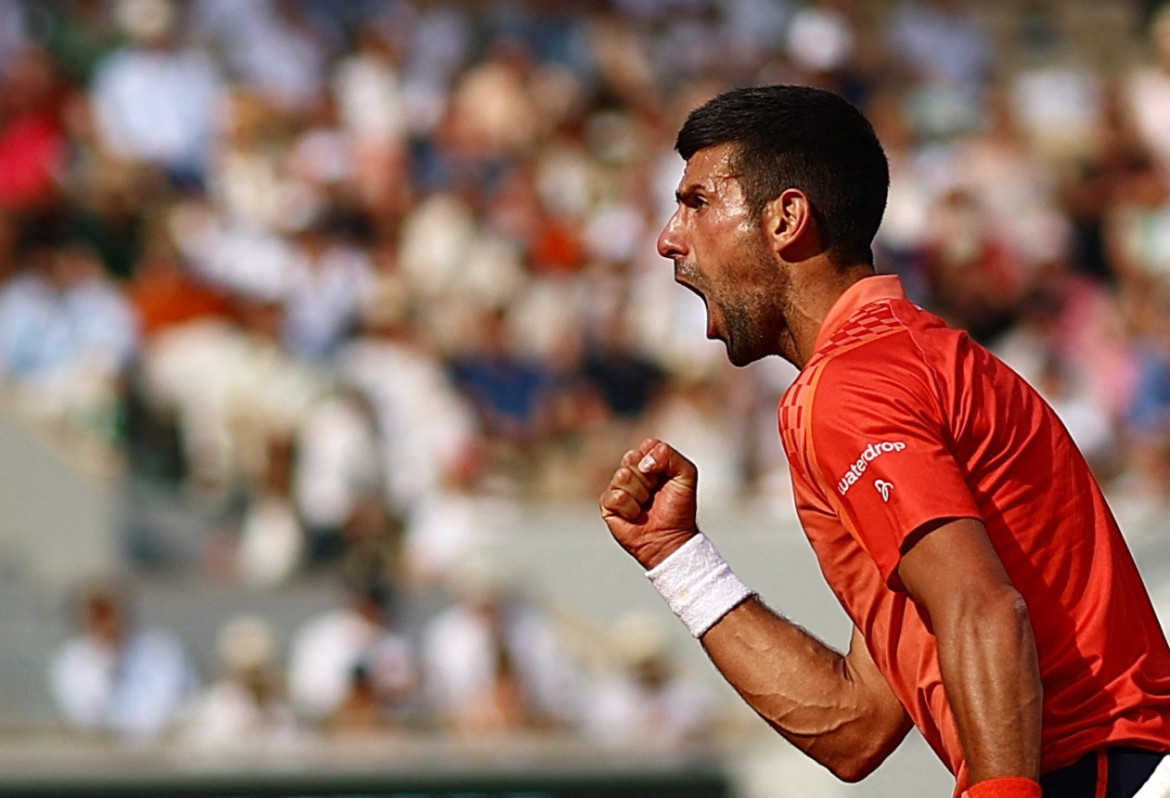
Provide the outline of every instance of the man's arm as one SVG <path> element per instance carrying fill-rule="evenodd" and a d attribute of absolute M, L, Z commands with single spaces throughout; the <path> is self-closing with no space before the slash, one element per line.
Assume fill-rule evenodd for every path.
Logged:
<path fill-rule="evenodd" d="M 1025 600 L 1013 586 L 980 520 L 956 519 L 925 533 L 903 556 L 897 572 L 905 587 L 925 616 L 937 640 L 940 666 L 946 692 L 955 716 L 972 784 L 994 778 L 1019 777 L 1039 779 L 1042 693 L 1035 642 Z"/>
<path fill-rule="evenodd" d="M 772 612 L 754 597 L 727 614 L 702 637 L 702 643 L 716 667 L 751 707 L 789 741 L 845 781 L 857 781 L 868 775 L 898 746 L 911 727 L 911 721 L 874 664 L 859 632 L 854 629 L 848 653 L 843 655 L 830 648 L 798 626 Z"/>
<path fill-rule="evenodd" d="M 772 612 L 757 599 L 749 597 L 704 633 L 701 642 L 717 668 L 752 708 L 795 745 L 843 779 L 854 781 L 866 776 L 900 743 L 912 724 L 873 662 L 857 631 L 846 656 L 836 652 L 793 623 Z M 699 532 L 695 522 L 697 473 L 693 464 L 666 444 L 649 439 L 625 455 L 600 501 L 601 513 L 616 540 L 649 571 Z"/>

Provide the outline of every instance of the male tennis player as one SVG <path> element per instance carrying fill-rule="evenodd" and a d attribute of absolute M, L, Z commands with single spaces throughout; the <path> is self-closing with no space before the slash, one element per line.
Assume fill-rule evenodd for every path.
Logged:
<path fill-rule="evenodd" d="M 691 113 L 675 143 L 686 162 L 675 212 L 658 238 L 659 252 L 674 262 L 675 280 L 704 298 L 710 338 L 721 338 L 734 365 L 778 354 L 802 370 L 779 404 L 780 435 L 789 459 L 799 517 L 829 585 L 855 625 L 850 649 L 842 656 L 773 611 L 741 582 L 696 525 L 696 467 L 666 443 L 650 439 L 625 454 L 600 502 L 602 514 L 616 540 L 647 570 L 650 579 L 742 697 L 786 738 L 846 781 L 871 773 L 915 724 L 956 778 L 955 794 L 977 798 L 1165 798 L 1170 789 L 1170 652 L 1136 568 L 1092 473 L 1054 413 L 1030 386 L 965 334 L 907 301 L 897 277 L 875 275 L 871 243 L 884 211 L 888 182 L 887 161 L 872 128 L 856 109 L 832 93 L 804 87 L 779 86 L 727 92 Z"/>

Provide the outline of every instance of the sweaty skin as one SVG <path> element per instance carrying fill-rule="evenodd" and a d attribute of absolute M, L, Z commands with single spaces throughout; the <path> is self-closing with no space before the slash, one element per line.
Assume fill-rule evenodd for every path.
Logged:
<path fill-rule="evenodd" d="M 698 150 L 689 161 L 677 193 L 678 207 L 658 238 L 659 253 L 675 262 L 675 280 L 703 298 L 708 312 L 708 337 L 724 340 L 730 361 L 739 366 L 769 355 L 780 355 L 801 369 L 812 355 L 817 334 L 833 302 L 854 282 L 873 273 L 870 264 L 834 265 L 820 244 L 808 197 L 795 188 L 783 191 L 753 221 L 734 171 L 731 144 Z M 899 566 L 900 579 L 931 625 L 938 642 L 940 666 L 973 783 L 1005 775 L 1038 779 L 1042 693 L 1034 639 L 1022 598 L 1011 583 L 979 520 L 957 518 L 919 535 Z M 846 655 L 834 651 L 753 597 L 726 614 L 700 641 L 715 665 L 752 708 L 795 745 L 848 782 L 865 777 L 895 749 L 910 728 L 909 718 L 878 670 L 856 629 Z M 650 438 L 625 454 L 600 500 L 601 514 L 616 541 L 646 569 L 653 568 L 696 533 L 696 467 L 666 443 Z"/>
<path fill-rule="evenodd" d="M 771 611 L 758 598 L 749 598 L 708 630 L 700 640 L 714 664 L 750 706 L 787 739 L 846 781 L 856 781 L 868 774 L 893 751 L 911 727 L 909 719 L 874 664 L 856 631 L 847 655 L 839 654 L 794 624 Z M 697 472 L 692 463 L 664 442 L 649 439 L 626 453 L 600 503 L 602 515 L 617 542 L 647 570 L 660 562 L 698 531 L 695 523 Z"/>

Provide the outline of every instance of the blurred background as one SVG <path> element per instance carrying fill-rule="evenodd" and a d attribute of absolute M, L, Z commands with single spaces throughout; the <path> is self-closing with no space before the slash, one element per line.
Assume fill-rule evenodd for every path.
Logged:
<path fill-rule="evenodd" d="M 838 90 L 869 114 L 888 150 L 894 182 L 876 253 L 880 270 L 901 275 L 912 297 L 996 351 L 1049 398 L 1098 472 L 1162 613 L 1170 603 L 1170 12 L 1136 0 L 580 0 L 0 0 L 0 789 L 5 795 L 820 796 L 950 795 L 952 780 L 915 736 L 869 781 L 844 786 L 806 762 L 741 705 L 604 529 L 594 503 L 621 454 L 648 434 L 668 439 L 700 465 L 701 524 L 764 599 L 836 646 L 847 644 L 849 624 L 826 589 L 796 522 L 774 410 L 794 371 L 779 361 L 731 369 L 718 342 L 705 341 L 703 303 L 678 288 L 653 247 L 683 168 L 672 139 L 686 112 L 726 87 L 766 83 L 808 83 Z"/>

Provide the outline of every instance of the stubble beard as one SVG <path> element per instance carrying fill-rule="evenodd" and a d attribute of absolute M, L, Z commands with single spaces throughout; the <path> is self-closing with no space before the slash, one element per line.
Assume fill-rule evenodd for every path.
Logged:
<path fill-rule="evenodd" d="M 766 355 L 764 338 L 752 314 L 739 307 L 726 307 L 724 311 L 726 334 L 725 345 L 729 362 L 738 367 L 745 366 Z"/>
<path fill-rule="evenodd" d="M 768 355 L 780 353 L 778 347 L 785 333 L 786 325 L 782 309 L 787 300 L 787 282 L 762 242 L 753 242 L 744 252 L 747 268 L 761 274 L 774 274 L 774 278 L 763 286 L 756 286 L 720 305 L 726 332 L 725 344 L 729 361 L 737 367 L 745 366 Z"/>

